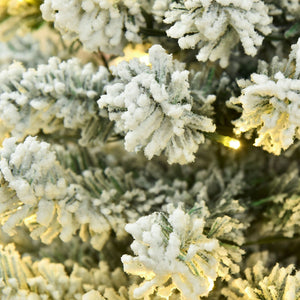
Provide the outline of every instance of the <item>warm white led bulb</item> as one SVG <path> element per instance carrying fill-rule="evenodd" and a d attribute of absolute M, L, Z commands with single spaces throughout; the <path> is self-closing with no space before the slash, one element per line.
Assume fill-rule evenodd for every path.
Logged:
<path fill-rule="evenodd" d="M 231 139 L 229 142 L 229 147 L 234 149 L 238 149 L 240 146 L 241 145 L 239 141 L 235 139 Z"/>

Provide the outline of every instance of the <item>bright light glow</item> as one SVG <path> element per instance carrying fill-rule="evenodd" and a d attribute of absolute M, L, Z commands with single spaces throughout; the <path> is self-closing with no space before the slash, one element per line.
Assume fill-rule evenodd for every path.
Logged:
<path fill-rule="evenodd" d="M 214 280 L 208 277 L 209 285 L 209 291 L 211 291 L 213 289 L 214 285 Z"/>
<path fill-rule="evenodd" d="M 219 141 L 221 143 L 225 146 L 236 150 L 237 149 L 242 145 L 240 144 L 239 140 L 226 136 L 220 136 Z"/>
<path fill-rule="evenodd" d="M 241 147 L 241 144 L 239 140 L 232 138 L 228 136 L 221 135 L 215 132 L 216 133 L 206 133 L 205 136 L 210 139 L 222 144 L 225 146 L 236 150 Z"/>
<path fill-rule="evenodd" d="M 18 0 L 19 3 L 23 3 L 22 2 L 31 4 L 36 5 L 37 3 L 37 1 L 35 0 Z"/>
<path fill-rule="evenodd" d="M 241 145 L 239 141 L 235 139 L 231 139 L 229 143 L 229 147 L 234 149 L 238 149 L 240 146 Z"/>
<path fill-rule="evenodd" d="M 36 223 L 36 216 L 34 213 L 33 215 L 26 217 L 23 221 L 25 225 L 29 227 L 31 225 L 29 224 Z"/>
<path fill-rule="evenodd" d="M 145 54 L 137 58 L 140 60 L 140 61 L 148 66 L 150 65 L 149 56 L 149 54 Z"/>
<path fill-rule="evenodd" d="M 123 51 L 124 52 L 124 56 L 117 57 L 116 59 L 112 60 L 109 64 L 109 66 L 116 65 L 122 61 L 128 61 L 134 58 L 138 58 L 140 61 L 150 67 L 149 54 L 145 52 L 150 48 L 150 44 L 145 45 L 139 44 L 134 47 L 130 44 L 126 46 Z"/>

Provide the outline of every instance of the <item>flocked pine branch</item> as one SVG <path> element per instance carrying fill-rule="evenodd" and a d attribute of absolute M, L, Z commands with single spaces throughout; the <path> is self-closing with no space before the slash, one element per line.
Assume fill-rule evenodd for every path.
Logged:
<path fill-rule="evenodd" d="M 112 0 L 44 0 L 41 8 L 43 17 L 67 39 L 91 51 L 99 51 L 106 66 L 112 54 L 121 54 L 125 45 L 154 40 L 186 65 L 174 60 L 158 44 L 150 49 L 150 65 L 135 60 L 113 67 L 110 74 L 106 68 L 94 69 L 91 64 L 81 66 L 78 60 L 60 61 L 76 54 L 61 40 L 54 57 L 40 65 L 43 55 L 29 39 L 12 40 L 0 45 L 0 238 L 0 298 L 4 300 L 164 300 L 202 299 L 257 300 L 295 300 L 299 298 L 299 165 L 299 136 L 299 43 L 293 46 L 290 57 L 286 59 L 290 44 L 294 43 L 299 34 L 299 1 L 290 0 Z M 0 0 L 0 36 L 33 28 L 41 24 L 40 0 Z M 234 152 L 209 142 L 199 147 L 206 137 L 216 136 L 213 118 L 220 134 L 231 135 L 231 121 L 238 118 L 238 112 L 242 115 L 234 124 L 236 133 L 244 131 L 247 138 L 252 135 L 260 146 L 276 154 L 290 147 L 289 151 L 280 157 L 251 148 L 244 139 L 240 151 Z M 97 61 L 95 53 L 75 52 L 86 61 Z M 261 58 L 271 64 L 260 62 L 257 73 L 247 80 Z M 218 61 L 222 67 L 228 66 L 224 83 Z M 237 111 L 227 110 L 224 104 L 233 95 L 229 102 Z M 7 67 L 13 58 L 23 61 L 24 67 L 17 63 Z M 245 78 L 239 82 L 242 95 L 237 94 L 236 78 Z M 124 137 L 126 152 L 119 141 Z M 142 150 L 146 155 L 133 153 Z M 195 53 L 201 62 L 195 61 Z"/>
<path fill-rule="evenodd" d="M 136 284 L 135 278 L 129 279 L 127 275 L 119 268 L 111 270 L 106 262 L 100 262 L 98 266 L 93 268 L 86 268 L 74 263 L 69 274 L 66 271 L 65 265 L 61 263 L 52 263 L 49 259 L 45 258 L 38 260 L 27 255 L 21 256 L 15 249 L 14 244 L 10 244 L 4 247 L 0 245 L 0 294 L 3 299 L 26 299 L 30 300 L 39 299 L 71 300 L 78 299 L 94 300 L 98 299 L 103 300 L 110 300 L 114 299 L 127 300 L 133 300 L 132 291 L 128 290 L 128 286 Z M 156 300 L 162 299 L 158 297 Z"/>
<path fill-rule="evenodd" d="M 154 0 L 153 3 L 152 7 L 151 12 L 152 13 L 154 18 L 160 23 L 161 23 L 165 14 L 169 7 L 169 6 L 172 2 L 172 0 Z"/>
<path fill-rule="evenodd" d="M 245 209 L 238 200 L 244 189 L 242 171 L 232 173 L 233 169 L 221 170 L 214 165 L 207 169 L 197 172 L 194 185 L 189 188 L 188 182 L 175 180 L 171 186 L 162 180 L 157 181 L 153 187 L 148 189 L 148 198 L 159 205 L 164 210 L 141 218 L 133 224 L 126 225 L 126 229 L 135 239 L 131 247 L 136 257 L 124 255 L 122 259 L 125 271 L 145 278 L 144 284 L 135 290 L 134 296 L 146 298 L 154 293 L 163 297 L 176 297 L 174 293 L 178 288 L 181 292 L 179 299 L 199 299 L 199 297 L 207 294 L 213 286 L 213 282 L 219 275 L 222 280 L 229 280 L 231 275 L 239 271 L 239 264 L 243 251 L 239 248 L 244 242 L 244 232 L 248 225 Z M 187 255 L 190 246 L 191 252 L 197 248 L 197 244 L 201 250 L 199 256 Z M 176 244 L 171 242 L 171 232 L 181 241 Z M 181 207 L 183 200 L 186 207 L 185 212 Z M 202 224 L 200 229 L 193 225 L 198 223 Z M 174 204 L 179 207 L 174 209 Z"/>
<path fill-rule="evenodd" d="M 129 62 L 123 62 L 111 70 L 116 79 L 106 86 L 106 95 L 102 96 L 98 102 L 101 109 L 107 107 L 110 119 L 115 122 L 116 130 L 125 135 L 125 150 L 130 151 L 138 151 L 144 148 L 145 155 L 150 159 L 155 155 L 160 155 L 163 151 L 168 158 L 168 162 L 184 164 L 193 161 L 199 144 L 205 141 L 204 132 L 215 132 L 215 126 L 211 118 L 205 115 L 196 114 L 192 111 L 193 101 L 188 80 L 189 72 L 184 69 L 184 65 L 175 60 L 171 61 L 173 56 L 166 54 L 162 46 L 156 45 L 149 50 L 150 67 L 134 59 Z M 210 95 L 204 99 L 203 105 L 210 105 L 214 100 L 216 96 Z"/>
<path fill-rule="evenodd" d="M 260 234 L 269 237 L 282 237 L 282 236 L 291 238 L 300 234 L 300 184 L 299 171 L 297 166 L 293 165 L 281 176 L 278 175 L 268 186 L 268 194 L 262 199 L 257 200 L 253 204 L 254 207 L 263 206 L 263 217 L 259 220 Z"/>
<path fill-rule="evenodd" d="M 63 37 L 70 40 L 79 39 L 85 48 L 91 51 L 95 51 L 99 50 L 108 53 L 120 55 L 124 47 L 128 41 L 137 43 L 141 43 L 141 38 L 138 34 L 140 26 L 145 26 L 145 21 L 141 11 L 140 2 L 129 0 L 112 1 L 106 0 L 102 1 L 82 0 L 71 1 L 45 0 L 41 7 L 43 18 L 48 21 L 53 21 L 55 26 L 61 33 Z"/>
<path fill-rule="evenodd" d="M 88 170 L 81 176 L 74 173 L 69 169 L 64 169 L 56 158 L 55 152 L 50 149 L 50 145 L 44 142 L 38 142 L 35 138 L 29 137 L 22 143 L 16 145 L 15 138 L 5 139 L 1 153 L 1 211 L 3 230 L 11 235 L 15 233 L 14 227 L 23 223 L 30 229 L 32 238 L 40 238 L 45 243 L 50 243 L 58 234 L 63 241 L 69 241 L 74 233 L 81 228 L 80 235 L 85 241 L 91 233 L 92 237 L 91 243 L 97 248 L 101 248 L 108 237 L 113 225 L 118 231 L 123 232 L 122 226 L 118 229 L 116 222 L 117 218 L 110 218 L 108 209 L 117 209 L 111 201 L 123 191 L 116 190 L 115 183 L 120 190 L 122 188 L 113 181 L 113 174 L 108 169 L 106 177 L 112 176 L 112 183 L 107 179 L 100 169 L 94 172 Z"/>
<path fill-rule="evenodd" d="M 36 67 L 40 64 L 46 63 L 50 56 L 54 54 L 52 45 L 47 44 L 48 48 L 46 52 L 42 51 L 41 47 L 39 42 L 30 35 L 22 37 L 17 36 L 13 38 L 6 42 L 0 42 L 0 58 L 1 70 L 6 68 L 16 60 L 20 62 L 27 68 L 32 67 Z"/>
<path fill-rule="evenodd" d="M 300 272 L 295 270 L 294 264 L 286 267 L 281 267 L 277 263 L 273 268 L 269 269 L 263 265 L 262 257 L 259 258 L 254 266 L 246 268 L 244 272 L 245 276 L 245 279 L 240 278 L 234 279 L 229 283 L 229 287 L 222 290 L 222 292 L 228 299 L 247 300 L 276 300 L 280 299 L 284 300 L 299 299 L 300 295 Z"/>
<path fill-rule="evenodd" d="M 55 158 L 55 154 L 49 151 L 49 145 L 45 143 L 38 143 L 34 138 L 28 137 L 23 144 L 16 145 L 14 138 L 8 139 L 3 143 L 3 148 L 1 151 L 1 211 L 3 230 L 11 235 L 14 234 L 14 227 L 23 221 L 26 223 L 26 218 L 34 215 L 35 222 L 41 225 L 36 236 L 41 236 L 42 240 L 53 239 L 52 234 L 48 238 L 46 233 L 44 238 L 43 234 L 48 228 L 52 222 L 57 223 L 57 207 L 53 199 L 61 200 L 66 196 L 67 182 L 64 171 L 59 165 Z M 49 234 L 53 228 L 48 231 Z"/>
<path fill-rule="evenodd" d="M 246 201 L 244 194 L 245 190 L 244 176 L 242 171 L 228 168 L 222 169 L 214 165 L 204 167 L 206 169 L 192 174 L 195 178 L 193 184 L 184 178 L 180 179 L 175 177 L 171 179 L 166 176 L 166 180 L 160 177 L 153 182 L 150 181 L 152 171 L 148 176 L 144 176 L 140 173 L 136 183 L 139 188 L 146 191 L 147 198 L 147 202 L 144 203 L 144 213 L 154 212 L 161 210 L 165 212 L 169 204 L 178 205 L 184 201 L 186 210 L 192 209 L 200 201 L 205 201 L 205 204 L 209 210 L 212 218 L 205 220 L 211 226 L 215 218 L 224 215 L 231 217 L 232 223 L 234 219 L 237 225 L 242 222 L 245 229 L 250 221 L 246 216 L 246 206 L 241 203 Z M 235 232 L 236 239 L 241 245 L 243 242 L 243 234 L 240 229 Z M 143 212 L 140 208 L 139 213 L 142 214 Z M 234 227 L 232 230 L 235 231 Z"/>
<path fill-rule="evenodd" d="M 80 158 L 81 153 L 71 148 L 65 150 L 60 147 L 37 141 L 36 138 L 27 137 L 23 143 L 16 144 L 15 138 L 6 139 L 3 144 L 3 148 L 0 152 L 1 161 L 0 165 L 1 183 L 1 221 L 4 231 L 11 235 L 16 234 L 15 227 L 24 223 L 29 229 L 34 240 L 40 238 L 43 243 L 49 244 L 58 235 L 65 242 L 69 241 L 78 230 L 81 238 L 85 241 L 90 241 L 94 248 L 101 249 L 112 233 L 120 240 L 124 239 L 127 235 L 124 229 L 126 223 L 136 221 L 140 216 L 156 208 L 159 202 L 149 200 L 145 189 L 135 186 L 131 173 L 126 173 L 120 168 L 108 168 L 97 166 L 87 166 L 91 158 Z M 102 155 L 98 151 L 95 155 Z"/>
<path fill-rule="evenodd" d="M 167 31 L 168 36 L 178 39 L 179 46 L 183 49 L 188 49 L 192 48 L 200 49 L 196 59 L 204 62 L 208 60 L 215 61 L 219 59 L 221 67 L 227 67 L 231 50 L 240 40 L 247 55 L 255 56 L 258 47 L 262 44 L 264 34 L 267 35 L 272 31 L 270 26 L 272 19 L 268 14 L 268 7 L 260 0 L 190 0 L 188 1 L 175 1 L 171 3 L 169 9 L 165 14 L 164 22 L 172 25 Z"/>
<path fill-rule="evenodd" d="M 300 99 L 299 95 L 300 91 L 300 39 L 298 43 L 293 46 L 288 60 L 280 60 L 277 57 L 273 58 L 272 63 L 268 66 L 266 62 L 261 62 L 257 73 L 251 74 L 251 80 L 246 80 L 242 79 L 237 82 L 241 88 L 241 96 L 237 97 L 231 97 L 229 105 L 241 105 L 242 109 L 238 108 L 242 113 L 241 117 L 233 122 L 237 134 L 244 132 L 251 136 L 252 132 L 256 130 L 258 136 L 255 140 L 255 146 L 260 146 L 267 151 L 279 155 L 283 149 L 284 151 L 293 144 L 295 139 L 299 139 L 300 135 L 300 125 L 299 112 Z"/>
<path fill-rule="evenodd" d="M 226 216 L 216 218 L 210 226 L 205 221 L 210 218 L 210 213 L 203 202 L 199 202 L 195 208 L 186 213 L 180 205 L 176 209 L 171 204 L 168 208 L 168 213 L 154 213 L 148 216 L 142 217 L 135 223 L 126 225 L 125 229 L 133 236 L 134 240 L 131 246 L 135 256 L 123 255 L 122 260 L 126 273 L 142 276 L 145 280 L 134 292 L 134 297 L 146 297 L 151 294 L 157 289 L 157 294 L 168 298 L 176 288 L 181 292 L 181 299 L 197 300 L 201 296 L 207 296 L 214 286 L 214 282 L 218 276 L 225 278 L 228 273 L 233 274 L 239 271 L 238 264 L 241 260 L 242 251 L 237 244 L 228 244 L 221 239 L 226 235 L 227 243 L 230 238 L 234 241 L 233 227 L 240 231 L 244 227 L 232 221 L 230 217 Z"/>
<path fill-rule="evenodd" d="M 48 64 L 41 64 L 36 69 L 30 69 L 26 70 L 21 64 L 15 63 L 8 68 L 0 73 L 0 79 L 1 83 L 0 92 L 0 116 L 1 120 L 0 127 L 1 137 L 7 136 L 13 136 L 20 140 L 24 139 L 28 135 L 36 135 L 41 132 L 45 134 L 66 135 L 75 136 L 79 134 L 81 135 L 79 142 L 82 146 L 95 143 L 100 143 L 106 139 L 112 127 L 107 117 L 103 117 L 99 116 L 99 110 L 96 101 L 103 92 L 104 85 L 109 81 L 109 74 L 105 68 L 101 67 L 96 71 L 91 64 L 87 64 L 82 67 L 77 59 L 72 59 L 62 62 L 57 58 L 53 57 L 49 59 Z"/>

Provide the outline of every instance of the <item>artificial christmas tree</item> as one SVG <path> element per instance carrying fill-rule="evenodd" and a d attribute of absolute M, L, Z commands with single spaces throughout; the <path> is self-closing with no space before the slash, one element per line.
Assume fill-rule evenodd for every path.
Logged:
<path fill-rule="evenodd" d="M 167 299 L 174 300 L 229 299 L 300 300 L 299 248 L 300 244 L 300 141 L 300 5 L 298 1 L 274 0 L 135 0 L 6 0 L 0 2 L 0 183 L 0 299 L 98 300 Z"/>

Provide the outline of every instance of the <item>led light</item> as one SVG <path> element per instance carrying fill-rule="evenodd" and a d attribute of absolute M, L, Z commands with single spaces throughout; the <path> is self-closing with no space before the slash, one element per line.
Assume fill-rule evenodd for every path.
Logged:
<path fill-rule="evenodd" d="M 220 140 L 216 140 L 218 141 L 224 145 L 225 146 L 236 150 L 237 149 L 239 148 L 241 144 L 240 143 L 238 140 L 227 136 L 220 136 Z"/>
<path fill-rule="evenodd" d="M 229 143 L 229 147 L 234 149 L 238 149 L 240 146 L 241 145 L 239 141 L 235 139 L 231 139 Z"/>
<path fill-rule="evenodd" d="M 222 144 L 227 147 L 237 150 L 239 147 L 240 149 L 241 144 L 239 140 L 232 138 L 228 136 L 224 136 L 216 133 L 208 133 L 204 135 L 210 139 Z"/>

